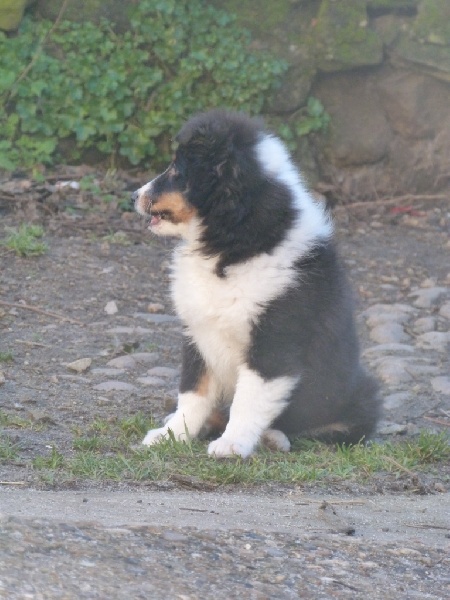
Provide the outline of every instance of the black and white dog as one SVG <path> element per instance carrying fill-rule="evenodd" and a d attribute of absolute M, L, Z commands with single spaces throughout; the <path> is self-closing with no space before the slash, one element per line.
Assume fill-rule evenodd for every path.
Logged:
<path fill-rule="evenodd" d="M 375 382 L 361 368 L 349 287 L 337 257 L 332 238 L 332 225 L 323 208 L 309 195 L 283 143 L 265 129 L 261 122 L 244 115 L 215 109 L 190 119 L 177 136 L 178 149 L 168 169 L 138 190 L 133 196 L 138 213 L 149 218 L 149 229 L 157 235 L 181 237 L 182 241 L 174 253 L 171 291 L 176 310 L 185 327 L 182 373 L 177 409 L 162 428 L 150 430 L 142 443 L 152 446 L 171 432 L 177 438 L 197 437 L 213 414 L 224 405 L 229 407 L 229 419 L 222 436 L 209 444 L 208 452 L 217 457 L 237 455 L 247 458 L 264 439 L 281 449 L 289 449 L 289 438 L 306 435 L 330 441 L 356 443 L 372 433 L 376 425 L 380 405 Z"/>

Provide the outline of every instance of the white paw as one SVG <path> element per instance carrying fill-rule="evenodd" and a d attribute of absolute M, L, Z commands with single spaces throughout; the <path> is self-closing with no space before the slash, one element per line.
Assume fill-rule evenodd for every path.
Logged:
<path fill-rule="evenodd" d="M 222 436 L 208 445 L 208 454 L 218 458 L 234 456 L 240 456 L 244 458 L 248 457 L 252 452 L 254 448 L 254 444 L 247 442 L 245 439 L 237 440 L 228 439 Z"/>
<path fill-rule="evenodd" d="M 289 440 L 285 434 L 282 431 L 273 429 L 268 429 L 262 434 L 261 441 L 262 445 L 273 451 L 289 452 L 291 445 Z"/>
<path fill-rule="evenodd" d="M 157 444 L 161 442 L 169 437 L 168 429 L 165 427 L 161 428 L 155 429 L 148 431 L 142 442 L 143 445 L 151 446 Z"/>

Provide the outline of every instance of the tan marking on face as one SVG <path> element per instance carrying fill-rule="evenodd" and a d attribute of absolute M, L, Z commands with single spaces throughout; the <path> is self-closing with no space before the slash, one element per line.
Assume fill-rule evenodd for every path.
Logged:
<path fill-rule="evenodd" d="M 182 194 L 178 192 L 168 192 L 162 194 L 152 203 L 151 208 L 152 212 L 159 213 L 166 212 L 170 213 L 172 221 L 176 223 L 188 223 L 196 213 L 195 208 L 187 203 Z"/>

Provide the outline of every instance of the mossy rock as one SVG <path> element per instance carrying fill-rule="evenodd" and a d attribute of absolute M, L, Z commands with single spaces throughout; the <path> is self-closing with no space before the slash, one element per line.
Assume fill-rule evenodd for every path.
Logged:
<path fill-rule="evenodd" d="M 29 0 L 0 0 L 0 30 L 7 31 L 15 31 L 18 27 L 22 19 L 25 8 L 30 3 Z"/>
<path fill-rule="evenodd" d="M 317 23 L 314 33 L 314 39 L 318 58 L 317 63 L 318 68 L 325 72 L 341 71 L 363 66 L 379 64 L 383 61 L 383 43 L 376 33 L 368 28 L 368 20 L 365 3 L 358 0 L 341 0 L 337 3 L 330 0 L 323 0 L 317 18 Z"/>
<path fill-rule="evenodd" d="M 383 12 L 387 13 L 390 12 L 395 12 L 408 10 L 412 10 L 416 8 L 420 0 L 367 0 L 367 7 L 369 10 Z"/>
<path fill-rule="evenodd" d="M 270 2 L 261 2 L 261 0 L 247 0 L 245 3 L 240 0 L 213 0 L 212 4 L 220 8 L 222 8 L 237 16 L 239 24 L 248 28 L 257 36 L 271 35 L 277 27 L 283 26 L 288 16 L 292 3 L 288 0 L 278 0 Z"/>
<path fill-rule="evenodd" d="M 432 44 L 425 44 L 413 39 L 407 34 L 402 34 L 398 43 L 392 53 L 391 59 L 394 64 L 399 63 L 403 65 L 414 64 L 421 70 L 425 71 L 439 79 L 450 82 L 450 46 L 443 46 Z"/>
<path fill-rule="evenodd" d="M 132 4 L 121 0 L 70 0 L 64 12 L 63 18 L 70 21 L 81 22 L 89 21 L 94 22 L 98 22 L 101 18 L 105 18 L 116 24 L 118 30 L 122 31 L 129 27 L 129 22 L 127 14 L 127 5 Z M 61 0 L 38 0 L 37 4 L 37 8 L 40 15 L 45 18 L 54 21 L 58 16 L 61 10 Z"/>
<path fill-rule="evenodd" d="M 449 0 L 423 0 L 419 8 L 419 12 L 413 28 L 413 33 L 417 39 L 426 43 L 446 46 L 450 46 L 450 4 Z"/>

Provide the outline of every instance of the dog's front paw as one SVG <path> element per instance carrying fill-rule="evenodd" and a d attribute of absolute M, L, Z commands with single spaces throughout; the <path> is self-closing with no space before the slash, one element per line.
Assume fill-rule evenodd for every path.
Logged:
<path fill-rule="evenodd" d="M 169 437 L 168 430 L 165 426 L 164 428 L 153 429 L 148 431 L 142 442 L 143 445 L 151 446 L 157 444 L 161 442 Z"/>
<path fill-rule="evenodd" d="M 226 438 L 223 436 L 209 444 L 208 449 L 208 454 L 218 458 L 237 456 L 244 458 L 248 457 L 252 452 L 254 448 L 254 444 L 248 442 L 244 439 L 234 440 Z"/>

